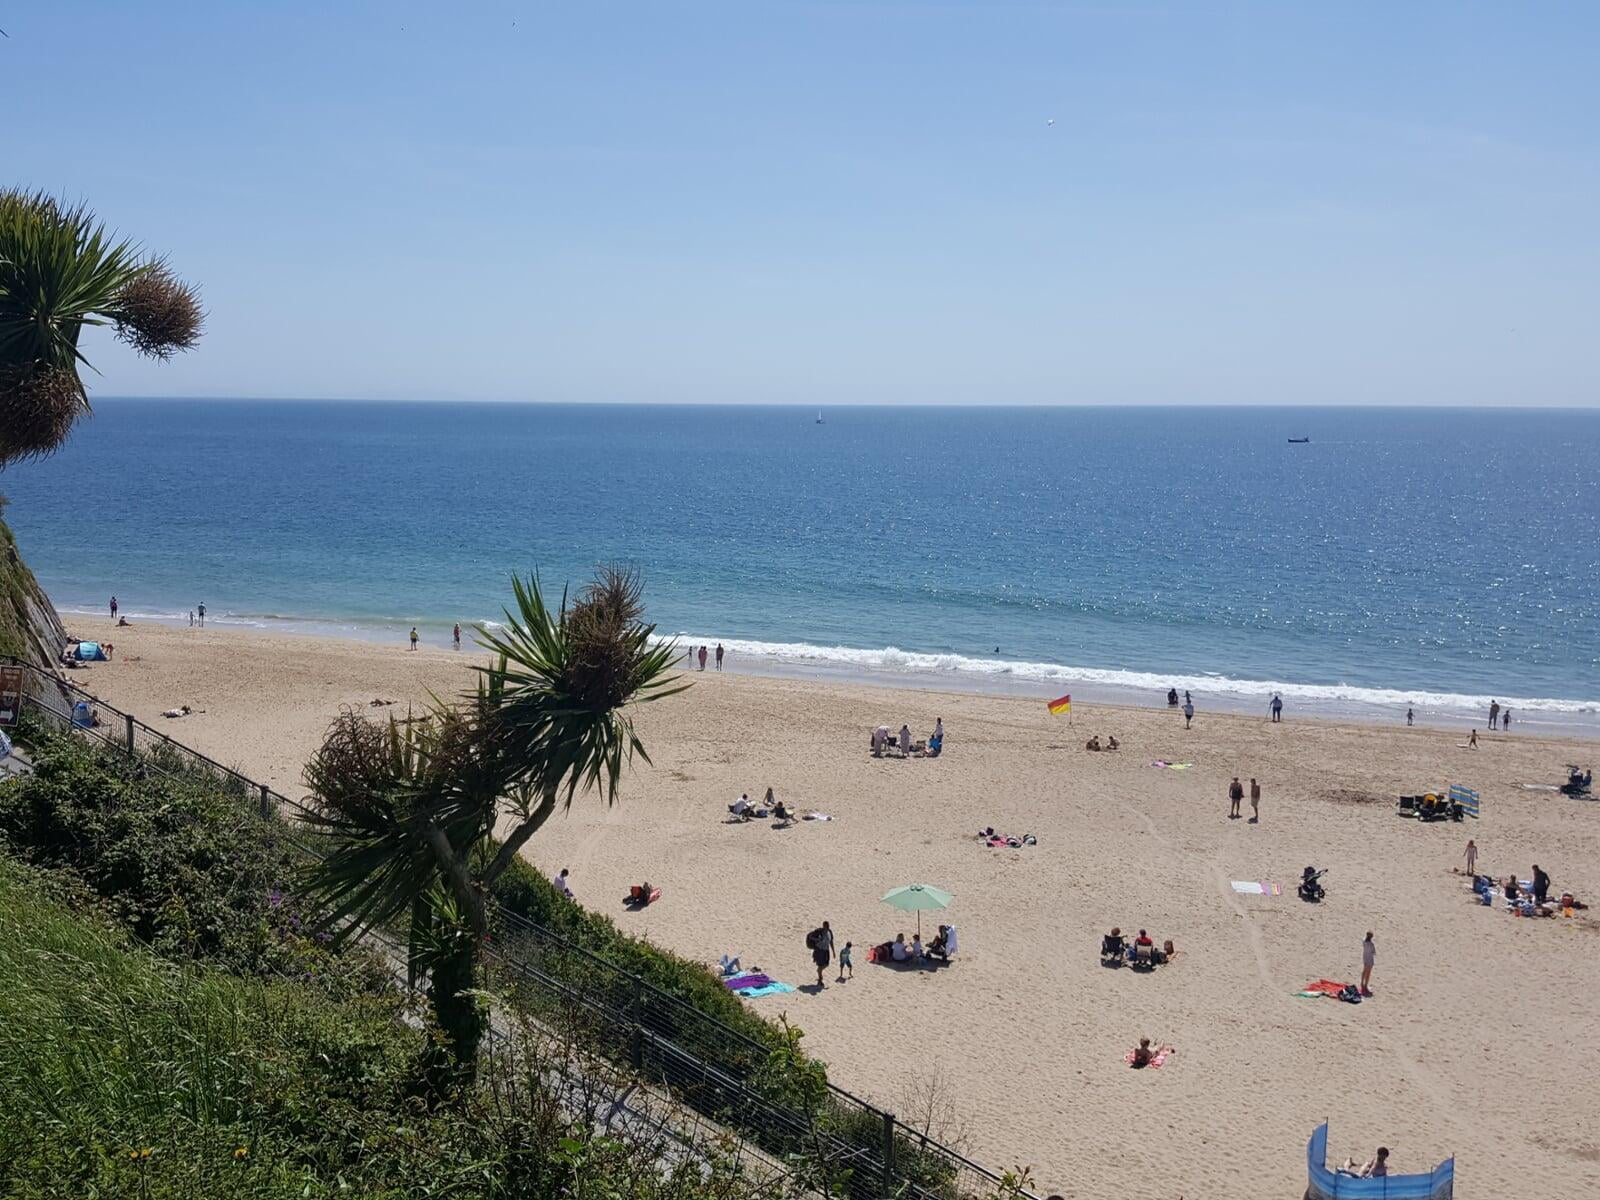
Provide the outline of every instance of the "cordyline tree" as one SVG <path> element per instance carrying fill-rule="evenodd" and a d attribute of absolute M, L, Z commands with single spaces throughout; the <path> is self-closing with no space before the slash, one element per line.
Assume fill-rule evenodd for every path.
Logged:
<path fill-rule="evenodd" d="M 479 632 L 479 643 L 494 653 L 474 692 L 453 703 L 436 702 L 421 720 L 376 722 L 352 711 L 336 719 L 306 770 L 316 825 L 325 834 L 328 854 L 308 871 L 308 888 L 337 937 L 349 938 L 373 927 L 409 920 L 409 966 L 414 979 L 426 974 L 441 1043 L 430 1064 L 429 1081 L 437 1096 L 473 1078 L 486 1016 L 475 989 L 493 885 L 552 814 L 570 807 L 579 792 L 597 792 L 614 804 L 624 768 L 636 757 L 650 759 L 633 728 L 632 707 L 684 690 L 668 672 L 678 650 L 671 644 L 652 645 L 654 626 L 644 623 L 641 584 L 634 572 L 603 567 L 571 606 L 547 607 L 537 580 L 512 579 L 515 601 L 501 633 Z"/>
<path fill-rule="evenodd" d="M 114 238 L 83 206 L 69 207 L 44 194 L 0 188 L 0 469 L 17 460 L 49 454 L 59 447 L 90 403 L 79 369 L 91 366 L 78 347 L 81 333 L 88 326 L 113 326 L 118 337 L 141 353 L 162 359 L 196 344 L 205 318 L 195 289 L 175 278 L 163 259 L 146 256 L 131 242 Z"/>

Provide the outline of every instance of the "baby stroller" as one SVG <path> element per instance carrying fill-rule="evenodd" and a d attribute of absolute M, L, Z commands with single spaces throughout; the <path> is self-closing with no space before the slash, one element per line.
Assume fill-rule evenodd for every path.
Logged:
<path fill-rule="evenodd" d="M 1298 886 L 1298 894 L 1303 901 L 1310 902 L 1319 902 L 1325 897 L 1325 890 L 1319 881 L 1326 871 L 1318 871 L 1312 866 L 1307 865 L 1304 869 L 1301 881 Z"/>

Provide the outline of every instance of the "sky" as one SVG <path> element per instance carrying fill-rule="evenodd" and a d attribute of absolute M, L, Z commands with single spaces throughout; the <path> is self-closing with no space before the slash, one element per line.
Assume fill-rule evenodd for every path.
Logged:
<path fill-rule="evenodd" d="M 0 181 L 79 199 L 201 286 L 210 320 L 201 346 L 169 364 L 142 361 L 101 333 L 87 340 L 95 394 L 580 402 L 1086 404 L 1600 404 L 1599 74 L 1600 4 L 810 2 L 253 3 L 0 2 Z"/>

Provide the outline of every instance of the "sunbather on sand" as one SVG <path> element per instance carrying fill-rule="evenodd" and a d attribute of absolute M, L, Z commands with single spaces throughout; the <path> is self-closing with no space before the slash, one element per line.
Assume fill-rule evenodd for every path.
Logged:
<path fill-rule="evenodd" d="M 1387 1176 L 1387 1160 L 1389 1153 L 1388 1147 L 1379 1147 L 1374 1158 L 1363 1164 L 1357 1165 L 1353 1159 L 1347 1158 L 1338 1170 L 1339 1174 L 1351 1175 L 1360 1178 L 1381 1178 Z"/>
<path fill-rule="evenodd" d="M 1136 1069 L 1147 1067 L 1160 1056 L 1173 1053 L 1175 1048 L 1165 1044 L 1154 1046 L 1149 1038 L 1140 1038 L 1138 1046 L 1134 1049 L 1131 1062 L 1131 1066 Z"/>

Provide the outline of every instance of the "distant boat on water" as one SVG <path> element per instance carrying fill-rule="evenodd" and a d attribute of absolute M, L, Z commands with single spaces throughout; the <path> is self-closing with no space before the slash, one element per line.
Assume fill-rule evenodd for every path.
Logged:
<path fill-rule="evenodd" d="M 1312 440 L 1308 437 L 1291 437 L 1287 439 L 1289 444 L 1308 444 Z"/>
<path fill-rule="evenodd" d="M 823 411 L 819 410 L 818 415 L 816 419 L 816 424 L 823 424 L 824 422 L 822 412 Z"/>

